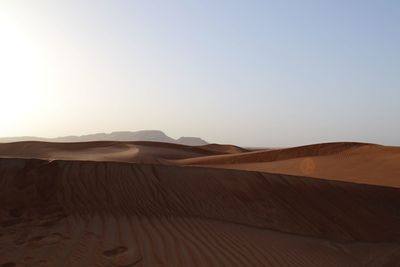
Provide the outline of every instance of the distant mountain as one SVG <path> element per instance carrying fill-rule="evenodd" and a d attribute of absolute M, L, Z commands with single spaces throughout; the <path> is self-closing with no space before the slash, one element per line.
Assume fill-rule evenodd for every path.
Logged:
<path fill-rule="evenodd" d="M 196 137 L 181 137 L 175 141 L 177 142 L 175 143 L 186 145 L 197 146 L 209 144 L 207 142 L 200 138 Z"/>
<path fill-rule="evenodd" d="M 79 142 L 102 141 L 150 141 L 157 142 L 172 143 L 195 146 L 204 145 L 209 144 L 201 138 L 195 137 L 182 137 L 178 139 L 174 139 L 168 136 L 164 132 L 157 130 L 143 130 L 134 132 L 126 131 L 113 132 L 108 134 L 104 133 L 99 133 L 87 135 L 77 136 L 70 136 L 51 138 L 34 137 L 30 136 L 18 137 L 10 137 L 0 138 L 0 142 L 5 143 L 9 142 L 30 141 L 62 142 Z"/>

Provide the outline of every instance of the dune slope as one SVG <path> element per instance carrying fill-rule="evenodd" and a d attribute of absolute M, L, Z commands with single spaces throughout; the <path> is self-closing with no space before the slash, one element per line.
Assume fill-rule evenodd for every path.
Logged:
<path fill-rule="evenodd" d="M 0 266 L 231 266 L 385 266 L 396 266 L 400 261 L 400 214 L 400 189 L 321 180 L 309 178 L 232 170 L 109 162 L 65 161 L 51 161 L 31 159 L 0 159 Z"/>
<path fill-rule="evenodd" d="M 216 155 L 194 158 L 183 159 L 175 161 L 175 164 L 182 165 L 211 166 L 214 167 L 285 174 L 311 177 L 360 183 L 367 184 L 400 187 L 400 148 L 360 143 L 328 143 L 299 147 L 266 151 L 259 151 L 227 155 Z"/>

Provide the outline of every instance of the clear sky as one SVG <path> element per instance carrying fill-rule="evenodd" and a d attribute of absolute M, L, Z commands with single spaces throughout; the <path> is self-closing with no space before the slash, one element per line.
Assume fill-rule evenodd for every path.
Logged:
<path fill-rule="evenodd" d="M 0 136 L 34 135 L 47 137 L 124 130 L 159 129 L 173 137 L 186 136 L 199 136 L 211 142 L 232 143 L 248 146 L 284 146 L 331 141 L 361 141 L 395 145 L 400 145 L 400 1 L 339 0 L 247 1 L 178 1 L 170 0 L 116 1 L 0 0 Z"/>

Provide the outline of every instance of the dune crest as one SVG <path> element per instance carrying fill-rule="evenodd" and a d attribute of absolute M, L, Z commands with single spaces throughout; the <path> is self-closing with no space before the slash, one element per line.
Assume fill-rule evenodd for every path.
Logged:
<path fill-rule="evenodd" d="M 23 158 L 29 158 L 55 160 L 76 160 L 99 161 L 105 161 L 147 163 L 158 163 L 164 160 L 173 160 L 191 157 L 215 155 L 217 152 L 201 147 L 195 147 L 177 144 L 139 141 L 134 142 L 101 141 L 93 142 L 71 143 L 57 143 L 47 142 L 27 141 L 25 142 L 20 142 L 0 144 L 0 157 Z"/>
<path fill-rule="evenodd" d="M 195 158 L 184 159 L 175 161 L 176 164 L 181 165 L 207 166 L 212 167 L 284 174 L 299 176 L 306 176 L 323 179 L 343 181 L 385 186 L 400 187 L 400 148 L 396 147 L 388 147 L 379 145 L 360 143 L 328 143 L 284 149 L 248 152 L 230 155 L 218 155 Z"/>

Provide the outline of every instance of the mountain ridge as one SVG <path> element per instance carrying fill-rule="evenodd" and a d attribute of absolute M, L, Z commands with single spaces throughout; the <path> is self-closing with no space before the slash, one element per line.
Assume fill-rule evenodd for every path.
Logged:
<path fill-rule="evenodd" d="M 177 139 L 170 137 L 160 130 L 142 130 L 138 131 L 116 131 L 109 133 L 99 133 L 83 135 L 78 136 L 74 135 L 51 138 L 38 137 L 34 136 L 8 137 L 0 137 L 0 143 L 6 143 L 26 141 L 33 141 L 56 142 L 80 142 L 103 141 L 148 141 L 170 143 L 180 144 L 194 146 L 205 145 L 209 143 L 198 137 L 181 137 Z"/>

